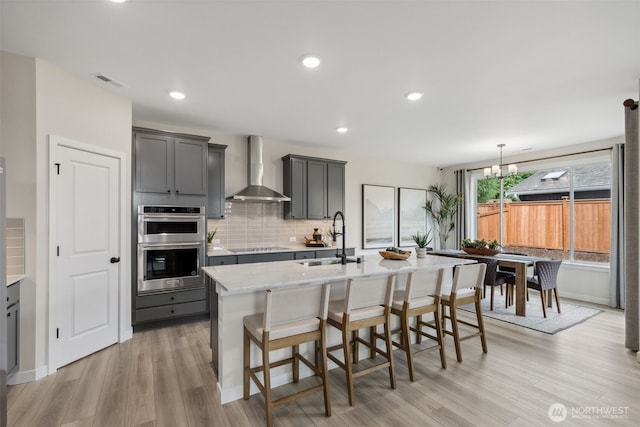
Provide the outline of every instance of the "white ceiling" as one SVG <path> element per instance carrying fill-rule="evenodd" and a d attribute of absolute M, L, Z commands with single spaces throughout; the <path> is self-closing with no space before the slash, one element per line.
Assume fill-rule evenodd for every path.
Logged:
<path fill-rule="evenodd" d="M 497 143 L 505 143 L 505 157 L 531 147 L 536 150 L 608 138 L 624 133 L 622 100 L 637 97 L 640 72 L 640 1 L 581 2 L 577 1 L 247 1 L 131 0 L 121 5 L 102 0 L 57 1 L 1 0 L 1 49 L 47 60 L 74 75 L 132 100 L 134 119 L 235 134 L 258 134 L 270 139 L 356 150 L 366 154 L 441 166 L 497 158 Z M 300 66 L 299 57 L 310 52 L 323 58 L 320 67 L 311 71 Z M 90 76 L 100 72 L 129 86 L 116 89 Z M 403 98 L 408 91 L 423 91 L 426 96 L 414 104 Z M 171 89 L 185 92 L 188 98 L 177 102 L 166 95 Z M 348 126 L 349 132 L 341 135 L 334 132 L 337 126 Z"/>

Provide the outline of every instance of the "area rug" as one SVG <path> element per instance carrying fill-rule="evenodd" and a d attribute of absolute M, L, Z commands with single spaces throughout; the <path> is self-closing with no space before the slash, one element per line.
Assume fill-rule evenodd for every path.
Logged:
<path fill-rule="evenodd" d="M 482 306 L 483 316 L 518 325 L 548 334 L 554 334 L 583 322 L 596 315 L 602 312 L 602 310 L 582 306 L 565 302 L 561 300 L 561 313 L 557 313 L 557 309 L 554 301 L 552 308 L 547 307 L 547 318 L 543 318 L 541 303 L 539 297 L 534 296 L 534 292 L 530 292 L 530 299 L 527 303 L 526 312 L 526 316 L 515 316 L 515 305 L 505 308 L 504 296 L 499 296 L 499 290 L 496 290 L 494 302 L 494 311 L 489 310 L 490 303 L 489 296 L 482 300 Z M 471 303 L 458 308 L 466 311 L 475 312 L 475 306 Z"/>

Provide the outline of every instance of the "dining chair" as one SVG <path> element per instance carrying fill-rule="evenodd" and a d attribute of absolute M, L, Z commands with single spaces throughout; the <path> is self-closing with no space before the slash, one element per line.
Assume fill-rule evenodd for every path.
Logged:
<path fill-rule="evenodd" d="M 435 269 L 414 271 L 408 273 L 406 286 L 405 290 L 395 290 L 393 298 L 391 313 L 400 318 L 400 329 L 391 331 L 391 336 L 400 334 L 400 342 L 392 341 L 393 345 L 404 351 L 406 355 L 410 381 L 414 381 L 413 355 L 424 352 L 439 350 L 442 369 L 446 367 L 446 360 L 442 329 L 438 313 L 440 304 L 442 282 L 445 269 Z M 416 345 L 421 344 L 423 336 L 432 340 L 437 344 L 412 352 L 411 333 L 416 334 Z M 434 322 L 425 322 L 422 316 L 433 312 Z M 434 330 L 435 334 L 424 331 L 423 327 L 432 328 L 428 331 Z M 416 318 L 415 327 L 410 324 L 412 318 Z"/>
<path fill-rule="evenodd" d="M 443 289 L 441 297 L 441 313 L 443 334 L 453 336 L 456 351 L 457 361 L 462 362 L 461 342 L 476 337 L 480 337 L 482 348 L 484 353 L 488 352 L 486 338 L 482 315 L 481 299 L 485 273 L 487 266 L 484 262 L 475 264 L 457 265 L 454 269 L 453 281 L 450 289 Z M 457 307 L 462 305 L 474 303 L 477 322 L 475 324 L 458 318 L 457 311 Z M 477 332 L 467 335 L 461 337 L 459 327 L 460 324 L 476 329 Z M 450 319 L 451 323 L 451 330 L 446 330 L 446 319 Z M 449 315 L 445 314 L 447 306 L 449 309 Z"/>
<path fill-rule="evenodd" d="M 512 276 L 515 277 L 515 274 L 504 272 L 498 270 L 498 260 L 494 258 L 474 257 L 473 259 L 480 263 L 486 264 L 486 270 L 483 287 L 483 293 L 486 297 L 486 290 L 488 285 L 491 289 L 490 302 L 490 310 L 493 311 L 494 307 L 494 295 L 496 286 L 500 288 L 500 294 L 503 295 L 503 285 L 507 284 L 507 279 Z M 505 299 L 505 306 L 507 306 L 507 302 Z"/>
<path fill-rule="evenodd" d="M 310 285 L 290 288 L 267 290 L 265 294 L 265 312 L 248 316 L 243 319 L 244 329 L 243 352 L 243 397 L 246 401 L 250 395 L 250 378 L 255 383 L 265 400 L 266 422 L 269 427 L 273 425 L 273 409 L 281 405 L 313 393 L 319 390 L 323 390 L 326 417 L 331 415 L 327 361 L 326 326 L 330 285 L 326 283 L 321 285 Z M 299 364 L 300 360 L 320 378 L 320 384 L 314 385 L 275 400 L 272 396 L 270 370 L 275 367 L 292 364 L 293 382 L 297 383 L 299 379 Z M 270 363 L 270 352 L 291 346 L 292 352 L 291 357 Z M 308 342 L 314 342 L 314 364 L 299 353 L 299 345 Z M 262 366 L 250 367 L 252 341 L 262 352 Z M 256 374 L 262 371 L 262 383 Z"/>
<path fill-rule="evenodd" d="M 546 302 L 547 304 L 545 292 L 553 289 L 558 313 L 561 313 L 559 298 L 557 283 L 557 277 L 562 261 L 563 260 L 541 260 L 534 263 L 534 276 L 527 277 L 527 301 L 528 299 L 528 289 L 533 289 L 540 292 L 540 296 L 544 318 L 547 318 L 546 309 Z M 512 282 L 510 278 L 508 282 Z"/>
<path fill-rule="evenodd" d="M 354 379 L 367 374 L 381 369 L 388 368 L 390 384 L 392 389 L 396 389 L 393 355 L 390 331 L 390 313 L 395 279 L 395 275 L 384 275 L 380 276 L 366 276 L 348 279 L 346 289 L 345 298 L 329 302 L 328 324 L 340 330 L 342 335 L 342 343 L 328 348 L 328 358 L 345 371 L 347 384 L 349 405 L 354 406 Z M 384 362 L 354 372 L 353 365 L 359 362 L 359 343 L 369 348 L 370 355 L 372 359 L 378 354 L 385 358 Z M 384 328 L 383 340 L 384 344 L 384 350 L 377 347 L 377 340 L 380 335 L 376 333 L 376 327 L 381 324 Z M 369 328 L 369 342 L 359 337 L 359 329 Z M 343 360 L 330 353 L 339 349 L 343 350 Z"/>

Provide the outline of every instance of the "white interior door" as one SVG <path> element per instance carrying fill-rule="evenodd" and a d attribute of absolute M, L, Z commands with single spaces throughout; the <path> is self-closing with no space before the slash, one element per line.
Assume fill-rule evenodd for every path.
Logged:
<path fill-rule="evenodd" d="M 63 146 L 57 148 L 57 161 L 59 165 L 59 173 L 53 177 L 57 180 L 57 231 L 56 282 L 52 284 L 57 324 L 52 329 L 56 333 L 55 357 L 58 368 L 117 342 L 118 338 L 119 242 L 120 235 L 119 210 L 120 191 L 119 180 L 119 160 L 112 157 Z"/>

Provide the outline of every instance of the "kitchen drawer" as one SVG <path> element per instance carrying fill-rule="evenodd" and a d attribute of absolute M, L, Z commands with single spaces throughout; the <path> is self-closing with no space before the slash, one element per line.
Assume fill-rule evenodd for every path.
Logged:
<path fill-rule="evenodd" d="M 316 251 L 310 250 L 308 251 L 303 251 L 295 252 L 295 258 L 296 260 L 307 259 L 312 259 L 316 258 Z"/>
<path fill-rule="evenodd" d="M 209 266 L 224 265 L 233 264 L 237 264 L 238 262 L 238 256 L 234 255 L 229 255 L 227 256 L 216 256 L 212 257 L 212 256 L 208 257 L 207 264 Z"/>
<path fill-rule="evenodd" d="M 136 299 L 136 309 L 151 307 L 161 306 L 184 303 L 194 301 L 205 300 L 206 296 L 206 288 L 200 288 L 200 289 L 177 291 L 168 293 L 144 296 L 138 296 Z"/>
<path fill-rule="evenodd" d="M 19 295 L 20 289 L 19 282 L 17 282 L 7 288 L 7 307 L 9 307 L 19 302 Z"/>
<path fill-rule="evenodd" d="M 294 260 L 294 252 L 279 252 L 275 253 L 252 254 L 248 255 L 238 255 L 238 264 L 250 263 L 269 262 L 275 261 Z"/>
<path fill-rule="evenodd" d="M 188 302 L 187 303 L 170 305 L 165 306 L 148 308 L 137 310 L 135 314 L 137 323 L 144 322 L 166 319 L 177 317 L 203 313 L 207 312 L 206 301 L 202 301 Z"/>

